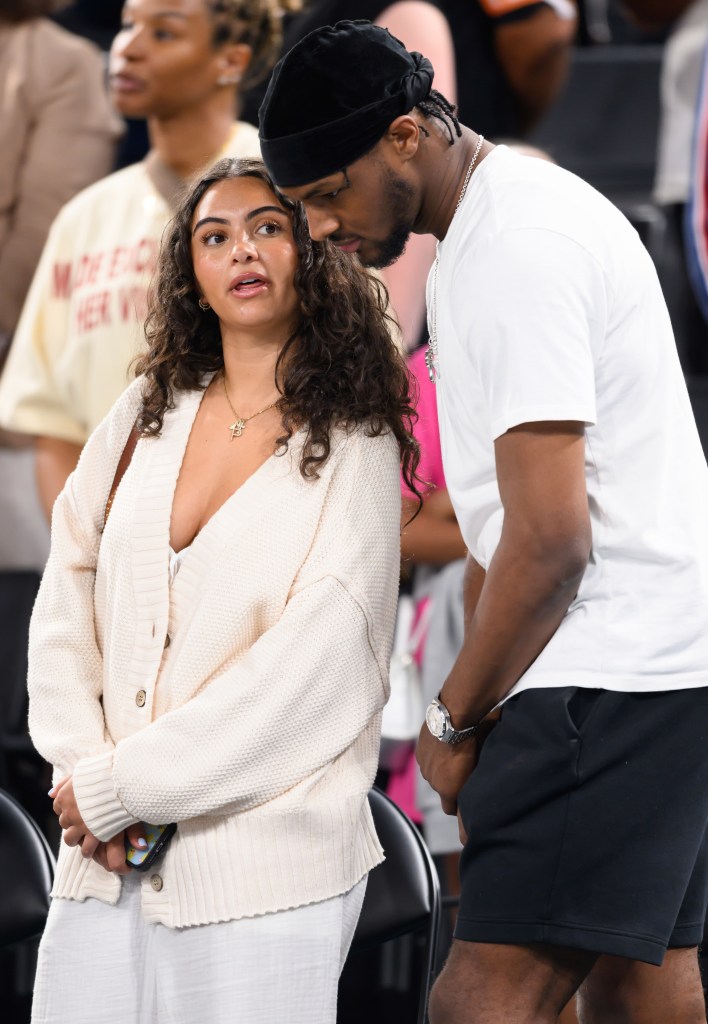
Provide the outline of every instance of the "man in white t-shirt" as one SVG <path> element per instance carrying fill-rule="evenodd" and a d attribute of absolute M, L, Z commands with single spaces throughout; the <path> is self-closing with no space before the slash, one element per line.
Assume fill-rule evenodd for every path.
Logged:
<path fill-rule="evenodd" d="M 399 256 L 411 231 L 438 237 L 438 258 L 429 278 L 430 371 L 437 383 L 445 476 L 469 554 L 465 585 L 465 639 L 459 658 L 428 710 L 417 749 L 421 768 L 450 814 L 458 813 L 465 844 L 461 865 L 462 894 L 453 950 L 430 999 L 431 1024 L 551 1024 L 578 988 L 586 1022 L 699 1024 L 706 1021 L 696 953 L 708 900 L 708 477 L 657 276 L 635 230 L 607 200 L 562 168 L 491 145 L 458 123 L 448 103 L 433 89 L 431 63 L 367 22 L 344 22 L 305 37 L 277 66 L 260 112 L 261 149 L 268 168 L 282 191 L 304 203 L 313 239 L 329 238 L 369 266 L 384 266 Z"/>

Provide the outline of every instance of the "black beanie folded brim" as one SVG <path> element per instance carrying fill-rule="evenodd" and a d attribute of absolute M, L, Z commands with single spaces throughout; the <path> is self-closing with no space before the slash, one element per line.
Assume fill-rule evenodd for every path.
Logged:
<path fill-rule="evenodd" d="M 386 30 L 363 21 L 326 26 L 311 33 L 298 43 L 276 66 L 259 113 L 259 131 L 263 160 L 277 185 L 284 188 L 302 186 L 328 176 L 347 167 L 370 151 L 385 134 L 389 124 L 399 116 L 409 112 L 430 93 L 434 72 L 429 60 L 417 53 L 411 53 Z"/>

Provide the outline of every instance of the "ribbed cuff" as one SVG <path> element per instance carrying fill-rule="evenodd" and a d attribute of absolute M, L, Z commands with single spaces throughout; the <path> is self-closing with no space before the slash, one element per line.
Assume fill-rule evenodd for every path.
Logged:
<path fill-rule="evenodd" d="M 75 767 L 73 775 L 74 790 L 78 806 L 84 821 L 92 834 L 101 841 L 107 841 L 125 828 L 139 820 L 129 813 L 116 795 L 112 776 L 114 751 L 111 750 L 105 753 L 80 760 Z"/>

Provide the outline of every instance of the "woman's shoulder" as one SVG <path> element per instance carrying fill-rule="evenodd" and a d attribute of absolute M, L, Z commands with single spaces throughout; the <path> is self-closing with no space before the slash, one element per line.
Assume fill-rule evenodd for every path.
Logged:
<path fill-rule="evenodd" d="M 399 445 L 392 431 L 384 425 L 380 426 L 370 421 L 366 421 L 353 426 L 341 426 L 334 428 L 331 434 L 331 448 L 333 460 L 337 463 L 350 466 L 353 471 L 364 464 L 369 470 L 378 465 L 382 467 L 394 466 L 397 473 L 400 454 Z"/>
<path fill-rule="evenodd" d="M 145 382 L 143 377 L 138 377 L 132 381 L 115 402 L 103 420 L 93 432 L 92 437 L 103 435 L 106 447 L 111 448 L 116 444 L 125 442 L 125 436 L 136 422 L 142 407 Z"/>

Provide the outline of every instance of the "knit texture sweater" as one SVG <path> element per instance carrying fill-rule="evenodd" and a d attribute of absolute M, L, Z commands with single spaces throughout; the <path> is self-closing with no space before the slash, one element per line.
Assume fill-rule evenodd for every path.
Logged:
<path fill-rule="evenodd" d="M 382 707 L 386 699 L 398 577 L 400 510 L 398 447 L 391 434 L 370 438 L 365 428 L 334 434 L 331 454 L 317 479 L 304 480 L 298 469 L 303 435 L 294 436 L 285 454 L 274 454 L 228 499 L 196 536 L 171 587 L 168 580 L 169 524 L 176 481 L 202 392 L 181 393 L 158 438 L 140 438 L 102 536 L 104 508 L 116 467 L 140 406 L 141 380 L 128 389 L 90 439 L 53 512 L 51 552 L 32 619 L 30 635 L 30 729 L 35 746 L 54 767 L 55 780 L 72 772 L 80 812 L 93 835 L 105 841 L 135 821 L 179 824 L 159 868 L 159 892 L 146 874 L 141 901 L 146 919 L 177 927 L 248 917 L 320 901 L 348 890 L 382 859 L 366 797 L 376 770 Z M 56 897 L 117 902 L 122 880 L 62 843 L 53 893 Z"/>

